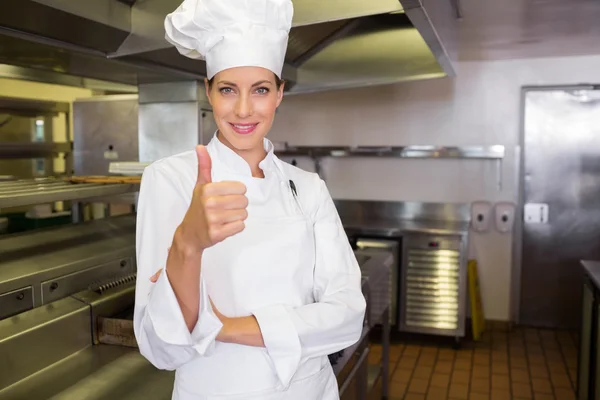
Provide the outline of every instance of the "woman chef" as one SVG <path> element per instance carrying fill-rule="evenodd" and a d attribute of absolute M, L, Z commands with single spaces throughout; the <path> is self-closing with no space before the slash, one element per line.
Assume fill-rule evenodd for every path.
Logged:
<path fill-rule="evenodd" d="M 366 304 L 361 292 L 361 273 L 326 186 L 316 174 L 305 172 L 279 160 L 266 138 L 283 95 L 281 75 L 293 11 L 291 0 L 186 0 L 165 19 L 166 37 L 186 56 L 206 59 L 207 71 L 206 91 L 219 130 L 208 146 L 159 160 L 145 169 L 140 190 L 137 220 L 137 279 L 134 327 L 141 354 L 159 369 L 176 370 L 173 398 L 183 400 L 217 399 L 306 400 L 339 399 L 337 382 L 327 356 L 359 341 Z"/>

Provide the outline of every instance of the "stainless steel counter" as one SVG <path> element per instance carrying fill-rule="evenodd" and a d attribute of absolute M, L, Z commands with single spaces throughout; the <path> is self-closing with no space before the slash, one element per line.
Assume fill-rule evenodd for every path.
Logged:
<path fill-rule="evenodd" d="M 343 200 L 336 200 L 335 204 L 345 229 L 349 235 L 363 235 L 390 238 L 401 236 L 406 233 L 447 234 L 460 234 L 468 232 L 470 223 L 470 205 L 461 203 L 433 203 L 411 202 L 365 201 Z"/>
<path fill-rule="evenodd" d="M 459 203 L 433 203 L 337 200 L 336 205 L 345 230 L 354 247 L 365 247 L 367 242 L 372 242 L 369 246 L 380 248 L 396 245 L 400 251 L 392 271 L 392 306 L 395 326 L 398 331 L 450 336 L 454 336 L 457 346 L 465 333 L 467 294 L 467 254 L 470 226 L 470 205 Z M 439 303 L 444 303 L 444 309 L 440 308 Z"/>
<path fill-rule="evenodd" d="M 0 305 L 4 294 L 18 291 L 24 296 L 21 301 L 26 309 L 40 306 L 83 289 L 93 280 L 111 273 L 133 273 L 135 269 L 135 215 L 123 216 L 74 225 L 62 226 L 7 236 L 0 239 Z M 5 316 L 0 309 L 0 320 Z"/>
<path fill-rule="evenodd" d="M 174 372 L 157 370 L 140 355 L 137 349 L 128 348 L 119 346 L 99 345 L 89 347 L 35 374 L 0 392 L 0 400 L 14 400 L 31 399 L 42 400 L 46 399 L 57 400 L 98 400 L 103 399 L 136 400 L 140 399 L 167 400 L 171 398 L 174 379 Z"/>
<path fill-rule="evenodd" d="M 5 389 L 0 391 L 0 400 L 20 400 L 24 399 L 49 400 L 110 400 L 114 399 L 125 400 L 151 399 L 156 400 L 167 400 L 171 398 L 174 381 L 174 372 L 157 370 L 144 358 L 139 353 L 137 349 L 118 346 L 96 345 L 87 348 Z M 367 337 L 369 329 L 365 327 L 360 341 L 348 349 L 338 364 L 332 366 L 337 376 L 342 372 L 358 348 L 361 341 Z"/>
<path fill-rule="evenodd" d="M 371 220 L 367 221 L 351 220 L 347 221 L 343 221 L 343 225 L 346 231 L 349 236 L 373 236 L 390 238 L 399 237 L 407 233 L 419 233 L 449 235 L 457 235 L 468 233 L 470 222 L 452 221 L 440 221 L 396 220 Z"/>

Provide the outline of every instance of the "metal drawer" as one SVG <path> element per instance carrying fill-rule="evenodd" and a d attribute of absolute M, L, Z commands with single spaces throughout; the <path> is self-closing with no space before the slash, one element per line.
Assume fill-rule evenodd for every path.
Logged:
<path fill-rule="evenodd" d="M 105 280 L 110 277 L 135 272 L 131 258 L 125 258 L 90 268 L 43 282 L 41 286 L 42 290 L 42 304 L 46 304 L 68 296 L 85 289 L 92 285 L 96 281 Z"/>
<path fill-rule="evenodd" d="M 23 312 L 33 308 L 33 290 L 31 286 L 29 286 L 9 292 L 0 295 L 0 320 Z"/>
<path fill-rule="evenodd" d="M 413 249 L 433 249 L 431 248 L 442 250 L 453 250 L 457 252 L 461 252 L 461 243 L 460 238 L 453 236 L 430 235 L 424 234 L 415 234 L 410 236 L 410 248 Z"/>

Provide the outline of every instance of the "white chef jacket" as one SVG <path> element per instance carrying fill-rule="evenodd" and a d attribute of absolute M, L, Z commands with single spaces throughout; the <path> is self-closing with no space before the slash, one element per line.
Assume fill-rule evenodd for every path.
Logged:
<path fill-rule="evenodd" d="M 139 194 L 137 222 L 137 277 L 134 328 L 141 354 L 159 369 L 177 370 L 173 398 L 181 400 L 219 399 L 326 400 L 339 398 L 337 384 L 327 355 L 351 346 L 360 338 L 366 303 L 361 291 L 361 272 L 325 183 L 315 174 L 306 172 L 281 161 L 273 153 L 273 145 L 265 139 L 266 158 L 259 165 L 265 175 L 264 179 L 253 178 L 248 164 L 238 155 L 219 141 L 215 136 L 207 147 L 212 160 L 212 182 L 227 180 L 241 181 L 247 186 L 248 218 L 243 232 L 205 250 L 202 261 L 200 285 L 200 310 L 196 326 L 189 332 L 165 270 L 154 285 L 148 280 L 158 269 L 164 268 L 175 230 L 182 220 L 189 206 L 197 176 L 197 158 L 194 150 L 156 161 L 145 169 Z M 222 325 L 210 306 L 209 295 L 218 310 L 228 317 L 256 316 L 266 348 L 219 342 L 215 339 Z"/>

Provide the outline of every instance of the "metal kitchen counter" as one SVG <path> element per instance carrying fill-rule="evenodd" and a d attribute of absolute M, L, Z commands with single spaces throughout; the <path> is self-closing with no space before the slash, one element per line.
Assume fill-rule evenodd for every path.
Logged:
<path fill-rule="evenodd" d="M 20 400 L 25 399 L 48 400 L 106 400 L 110 399 L 129 400 L 151 399 L 156 400 L 171 400 L 174 383 L 174 372 L 157 370 L 139 353 L 138 349 L 111 345 L 96 345 L 87 348 L 35 374 L 0 392 L 0 400 Z M 358 346 L 358 343 L 349 348 L 346 356 L 340 359 L 340 362 L 333 367 L 336 376 L 340 374 Z M 361 337 L 362 340 L 369 334 L 366 327 Z"/>
<path fill-rule="evenodd" d="M 106 399 L 135 400 L 140 399 L 167 400 L 171 398 L 175 373 L 168 371 L 160 371 L 155 368 L 145 359 L 140 355 L 137 349 L 118 346 L 104 345 L 96 345 L 87 348 L 13 385 L 0 392 L 0 400 L 20 400 L 24 399 L 49 400 L 95 400 Z"/>
<path fill-rule="evenodd" d="M 404 233 L 449 234 L 461 234 L 469 230 L 470 214 L 471 205 L 467 203 L 436 203 L 348 200 L 338 200 L 334 201 L 344 227 L 350 234 L 366 235 L 391 238 L 400 236 Z"/>
<path fill-rule="evenodd" d="M 394 323 L 398 331 L 437 335 L 454 336 L 457 346 L 465 333 L 467 294 L 467 271 L 471 208 L 469 203 L 438 203 L 337 200 L 336 205 L 344 228 L 354 248 L 397 248 L 396 259 L 392 268 L 392 306 Z M 446 285 L 443 293 L 431 286 L 423 287 L 425 283 Z M 440 302 L 445 304 L 440 308 Z"/>
<path fill-rule="evenodd" d="M 448 235 L 461 235 L 468 232 L 470 223 L 462 221 L 437 221 L 415 220 L 377 220 L 361 221 L 359 220 L 343 220 L 343 225 L 348 236 L 369 236 L 386 237 L 390 238 L 399 237 L 407 233 L 419 233 Z"/>
<path fill-rule="evenodd" d="M 156 400 L 171 400 L 174 383 L 174 372 L 158 370 L 154 367 L 139 353 L 138 349 L 111 345 L 95 345 L 87 348 L 5 389 L 0 391 L 0 400 L 20 400 L 25 399 L 48 400 L 106 400 L 110 399 L 129 400 L 151 399 Z M 348 362 L 352 359 L 360 344 L 368 335 L 369 329 L 365 327 L 358 343 L 348 348 L 345 354 L 333 368 L 336 376 L 340 375 Z"/>
<path fill-rule="evenodd" d="M 66 296 L 70 287 L 77 284 L 78 276 L 90 279 L 90 273 L 101 276 L 112 270 L 135 272 L 135 216 L 127 215 L 72 225 L 41 229 L 37 231 L 11 235 L 0 238 L 0 294 L 18 290 L 23 290 L 28 293 L 31 301 L 30 307 L 36 307 Z M 79 287 L 74 291 L 83 289 L 90 282 L 84 282 L 85 286 Z M 54 284 L 54 289 L 48 286 Z M 0 310 L 0 320 L 3 314 Z"/>

